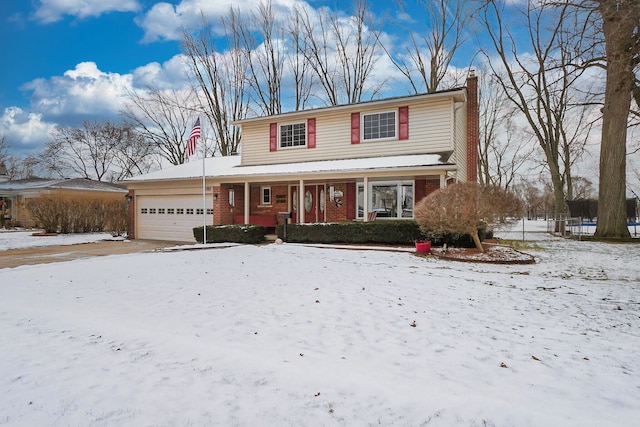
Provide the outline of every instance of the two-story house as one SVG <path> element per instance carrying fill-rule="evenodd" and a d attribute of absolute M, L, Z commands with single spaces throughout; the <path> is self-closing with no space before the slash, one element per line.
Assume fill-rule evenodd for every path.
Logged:
<path fill-rule="evenodd" d="M 210 158 L 173 167 L 126 180 L 129 192 L 130 236 L 134 238 L 182 241 L 193 241 L 192 228 L 205 224 L 259 224 L 274 228 L 281 212 L 289 212 L 294 223 L 383 220 L 389 218 L 412 219 L 414 204 L 431 192 L 452 182 L 476 180 L 478 130 L 477 77 L 471 74 L 466 87 L 433 93 L 383 99 L 360 103 L 285 113 L 279 115 L 246 119 L 233 123 L 242 129 L 241 154 L 237 156 Z"/>

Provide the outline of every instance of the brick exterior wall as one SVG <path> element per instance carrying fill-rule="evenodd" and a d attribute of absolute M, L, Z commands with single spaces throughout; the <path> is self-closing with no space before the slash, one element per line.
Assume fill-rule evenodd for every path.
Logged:
<path fill-rule="evenodd" d="M 341 222 L 347 220 L 347 183 L 334 183 L 326 186 L 326 203 L 325 207 L 326 213 L 326 222 Z M 332 201 L 329 194 L 328 195 L 330 185 L 334 187 L 334 191 L 340 191 L 344 194 L 341 198 L 337 198 Z"/>
<path fill-rule="evenodd" d="M 479 123 L 479 113 L 477 88 L 478 82 L 477 77 L 472 71 L 467 80 L 467 181 L 472 182 L 477 182 L 478 166 Z"/>

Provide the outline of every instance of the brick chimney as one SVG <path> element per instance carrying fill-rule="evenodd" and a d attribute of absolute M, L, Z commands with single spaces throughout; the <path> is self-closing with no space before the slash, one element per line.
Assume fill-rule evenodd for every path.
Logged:
<path fill-rule="evenodd" d="M 478 90 L 478 80 L 473 70 L 471 70 L 466 82 L 467 96 L 467 181 L 473 182 L 477 182 L 478 166 L 479 123 Z"/>

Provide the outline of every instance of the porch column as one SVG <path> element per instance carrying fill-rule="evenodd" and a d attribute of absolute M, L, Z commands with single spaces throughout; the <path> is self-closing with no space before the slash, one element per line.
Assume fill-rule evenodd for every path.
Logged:
<path fill-rule="evenodd" d="M 299 180 L 298 203 L 298 210 L 297 214 L 298 218 L 298 223 L 305 223 L 305 213 L 304 196 L 305 198 L 304 180 L 302 179 Z"/>
<path fill-rule="evenodd" d="M 244 185 L 244 222 L 245 224 L 249 224 L 250 218 L 250 187 L 249 182 L 245 182 Z"/>
<path fill-rule="evenodd" d="M 440 173 L 440 188 L 445 188 L 446 186 L 446 173 L 442 173 L 441 175 Z"/>
<path fill-rule="evenodd" d="M 363 191 L 363 220 L 366 222 L 370 221 L 369 220 L 369 212 L 368 208 L 369 194 L 368 190 L 369 184 L 368 186 L 369 181 L 367 176 L 364 177 L 363 186 L 364 186 Z"/>

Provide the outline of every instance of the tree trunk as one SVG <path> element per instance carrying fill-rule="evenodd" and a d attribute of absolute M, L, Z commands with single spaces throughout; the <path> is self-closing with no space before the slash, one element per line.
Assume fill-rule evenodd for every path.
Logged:
<path fill-rule="evenodd" d="M 475 229 L 470 230 L 469 233 L 471 236 L 476 246 L 480 253 L 484 253 L 484 249 L 481 242 L 478 234 L 478 230 L 474 228 Z"/>
<path fill-rule="evenodd" d="M 599 196 L 597 226 L 595 236 L 602 238 L 629 238 L 630 234 L 626 223 L 626 150 L 627 124 L 634 82 L 633 65 L 634 55 L 633 43 L 634 29 L 637 25 L 640 13 L 636 10 L 637 6 L 626 7 L 625 2 L 609 1 L 604 0 L 599 2 L 599 9 L 602 15 L 607 59 L 607 70 L 602 128 L 602 138 L 600 151 L 599 180 Z"/>

